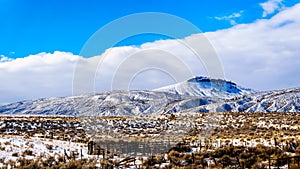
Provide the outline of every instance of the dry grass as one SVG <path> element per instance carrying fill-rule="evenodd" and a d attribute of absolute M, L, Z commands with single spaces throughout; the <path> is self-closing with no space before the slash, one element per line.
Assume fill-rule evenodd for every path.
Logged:
<path fill-rule="evenodd" d="M 146 137 L 151 137 L 173 127 L 177 131 L 176 124 L 193 124 L 189 127 L 185 128 L 185 137 L 182 137 L 183 143 L 176 146 L 166 153 L 158 155 L 154 155 L 142 160 L 142 166 L 145 168 L 154 168 L 164 163 L 166 168 L 198 168 L 204 166 L 207 168 L 223 168 L 234 166 L 253 168 L 264 168 L 268 162 L 268 158 L 280 158 L 297 155 L 300 155 L 300 113 L 238 113 L 228 112 L 226 113 L 215 113 L 214 116 L 220 117 L 213 128 L 212 133 L 207 137 L 202 136 L 204 126 L 211 122 L 206 119 L 212 115 L 211 113 L 185 114 L 175 114 L 156 117 L 148 116 L 144 119 L 128 117 L 114 117 L 96 118 L 96 120 L 110 125 L 116 132 L 111 139 L 116 140 L 124 136 L 129 137 L 133 140 L 140 140 Z M 24 136 L 24 138 L 36 137 L 49 140 L 62 140 L 66 141 L 87 143 L 89 139 L 88 134 L 82 129 L 81 122 L 82 119 L 70 117 L 24 117 L 4 116 L 0 118 L 1 125 L 0 130 L 0 136 Z M 18 157 L 19 161 L 11 161 L 3 162 L 4 168 L 9 165 L 18 168 L 21 164 L 30 168 L 53 168 L 57 167 L 62 168 L 93 168 L 96 164 L 95 160 L 90 161 L 86 159 L 65 161 L 62 156 L 55 157 L 35 157 L 35 160 L 27 160 L 21 156 L 34 156 L 34 152 L 29 151 L 35 146 L 28 143 L 24 144 L 28 147 L 28 150 L 21 152 L 11 152 L 13 156 Z M 135 160 L 128 162 L 122 162 L 114 157 L 108 156 L 100 161 L 103 166 L 110 167 L 119 165 L 128 166 L 134 165 Z M 10 146 L 11 142 L 5 142 L 0 145 L 1 151 Z M 51 151 L 54 147 L 50 145 L 46 145 L 47 149 Z M 276 161 L 272 161 L 271 166 L 277 166 Z M 298 168 L 293 164 L 290 168 Z M 285 165 L 283 161 L 280 165 Z"/>

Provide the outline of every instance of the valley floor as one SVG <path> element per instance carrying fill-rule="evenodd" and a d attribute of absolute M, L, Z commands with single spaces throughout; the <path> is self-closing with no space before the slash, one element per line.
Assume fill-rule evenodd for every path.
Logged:
<path fill-rule="evenodd" d="M 140 117 L 68 117 L 34 116 L 0 116 L 0 168 L 93 168 L 97 167 L 108 168 L 204 168 L 213 168 L 300 168 L 300 113 L 236 113 L 228 112 L 226 113 L 179 113 L 164 115 L 151 115 Z"/>

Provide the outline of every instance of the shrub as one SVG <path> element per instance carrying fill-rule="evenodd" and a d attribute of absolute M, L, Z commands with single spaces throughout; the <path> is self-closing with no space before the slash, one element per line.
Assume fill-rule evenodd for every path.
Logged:
<path fill-rule="evenodd" d="M 46 147 L 48 150 L 52 150 L 53 149 L 53 145 L 49 144 L 46 144 Z"/>
<path fill-rule="evenodd" d="M 17 152 L 13 152 L 12 155 L 14 157 L 18 157 L 19 155 L 19 153 Z"/>
<path fill-rule="evenodd" d="M 32 156 L 34 155 L 32 150 L 26 149 L 26 150 L 22 152 L 22 156 L 27 156 L 25 155 Z"/>
<path fill-rule="evenodd" d="M 4 145 L 11 145 L 11 143 L 9 142 L 4 142 Z"/>

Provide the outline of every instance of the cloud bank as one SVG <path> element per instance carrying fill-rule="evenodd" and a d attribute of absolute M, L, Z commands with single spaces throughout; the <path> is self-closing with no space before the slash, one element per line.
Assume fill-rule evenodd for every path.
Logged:
<path fill-rule="evenodd" d="M 62 52 L 54 52 L 53 54 L 47 53 L 42 53 L 35 55 L 31 55 L 24 58 L 12 59 L 7 58 L 1 59 L 0 66 L 0 77 L 1 81 L 0 86 L 0 104 L 10 103 L 18 100 L 33 99 L 43 97 L 50 97 L 67 96 L 71 95 L 72 81 L 73 75 L 72 73 L 76 63 L 79 56 L 76 56 L 70 53 Z"/>
<path fill-rule="evenodd" d="M 226 78 L 244 86 L 259 90 L 267 90 L 300 87 L 299 72 L 300 74 L 300 50 L 299 46 L 300 42 L 300 3 L 290 8 L 286 8 L 271 18 L 258 20 L 253 23 L 236 25 L 231 28 L 214 32 L 203 33 L 210 41 L 217 52 L 223 66 Z M 200 34 L 195 34 L 180 40 L 162 40 L 144 44 L 140 46 L 134 46 L 118 47 L 109 49 L 100 56 L 96 56 L 92 58 L 85 58 L 66 52 L 42 53 L 35 55 L 31 55 L 23 58 L 13 59 L 3 56 L 0 57 L 0 104 L 3 104 L 26 99 L 33 99 L 43 97 L 60 97 L 72 95 L 72 89 L 73 75 L 78 59 L 84 60 L 87 65 L 92 64 L 99 64 L 92 61 L 97 57 L 103 57 L 102 62 L 95 77 L 96 93 L 110 89 L 111 81 L 119 65 L 121 65 L 127 57 L 150 49 L 161 50 L 166 52 L 178 59 L 189 68 L 193 75 L 203 75 L 208 76 L 206 69 L 201 60 L 197 59 L 194 53 L 182 45 L 181 41 L 192 38 L 197 38 Z M 141 70 L 132 81 L 130 89 L 150 89 L 174 83 L 174 78 L 170 77 L 167 72 L 153 69 L 149 71 Z M 176 67 L 174 60 L 164 60 L 170 66 Z M 142 63 L 132 63 L 133 67 L 148 61 L 146 60 L 138 60 Z M 271 9 L 264 8 L 268 13 L 272 13 Z M 157 58 L 164 59 L 162 55 Z"/>

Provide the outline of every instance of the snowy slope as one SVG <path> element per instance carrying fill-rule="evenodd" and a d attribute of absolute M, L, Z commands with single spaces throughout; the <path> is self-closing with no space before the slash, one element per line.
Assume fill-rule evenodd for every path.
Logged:
<path fill-rule="evenodd" d="M 152 113 L 165 106 L 169 103 L 175 101 L 184 99 L 181 96 L 168 93 L 161 92 L 143 91 L 114 91 L 93 95 L 87 95 L 77 96 L 62 98 L 55 98 L 41 99 L 30 101 L 23 101 L 7 105 L 0 107 L 0 113 L 7 114 L 35 114 L 58 115 L 103 115 L 110 116 L 127 115 L 148 114 Z"/>
<path fill-rule="evenodd" d="M 197 77 L 184 82 L 150 91 L 114 91 L 91 95 L 85 95 L 60 98 L 50 98 L 27 101 L 22 101 L 6 105 L 0 107 L 0 114 L 31 114 L 79 116 L 91 115 L 108 116 L 125 116 L 151 114 L 155 113 L 162 114 L 176 112 L 207 112 L 234 111 L 238 112 L 243 111 L 251 112 L 258 111 L 262 112 L 277 111 L 286 111 L 295 112 L 300 111 L 300 88 L 265 92 L 255 92 L 252 90 L 241 87 L 231 82 L 223 80 L 210 79 L 203 77 Z"/>
<path fill-rule="evenodd" d="M 226 111 L 239 112 L 245 111 L 246 112 L 300 112 L 300 88 L 292 88 L 294 89 L 277 90 L 275 91 L 259 92 L 242 96 L 242 97 L 233 98 L 219 103 L 215 103 L 206 105 L 199 106 L 185 111 L 200 112 L 222 112 Z"/>
<path fill-rule="evenodd" d="M 153 91 L 113 91 L 94 95 L 89 95 L 75 96 L 63 98 L 55 98 L 41 99 L 30 101 L 23 101 L 7 105 L 0 107 L 0 113 L 5 114 L 22 114 L 57 115 L 86 116 L 91 116 L 95 115 L 104 116 L 125 116 L 148 114 L 156 113 L 161 114 L 166 113 L 177 112 L 203 105 L 220 102 L 222 100 L 208 97 L 190 97 L 172 94 L 172 93 Z"/>
<path fill-rule="evenodd" d="M 176 84 L 156 89 L 154 90 L 157 91 L 161 91 L 168 92 L 176 94 L 191 96 L 204 96 L 222 98 L 227 99 L 246 94 L 249 94 L 254 92 L 253 90 L 244 88 L 239 86 L 232 82 L 219 79 L 210 79 L 206 77 L 196 77 L 189 80 Z"/>

